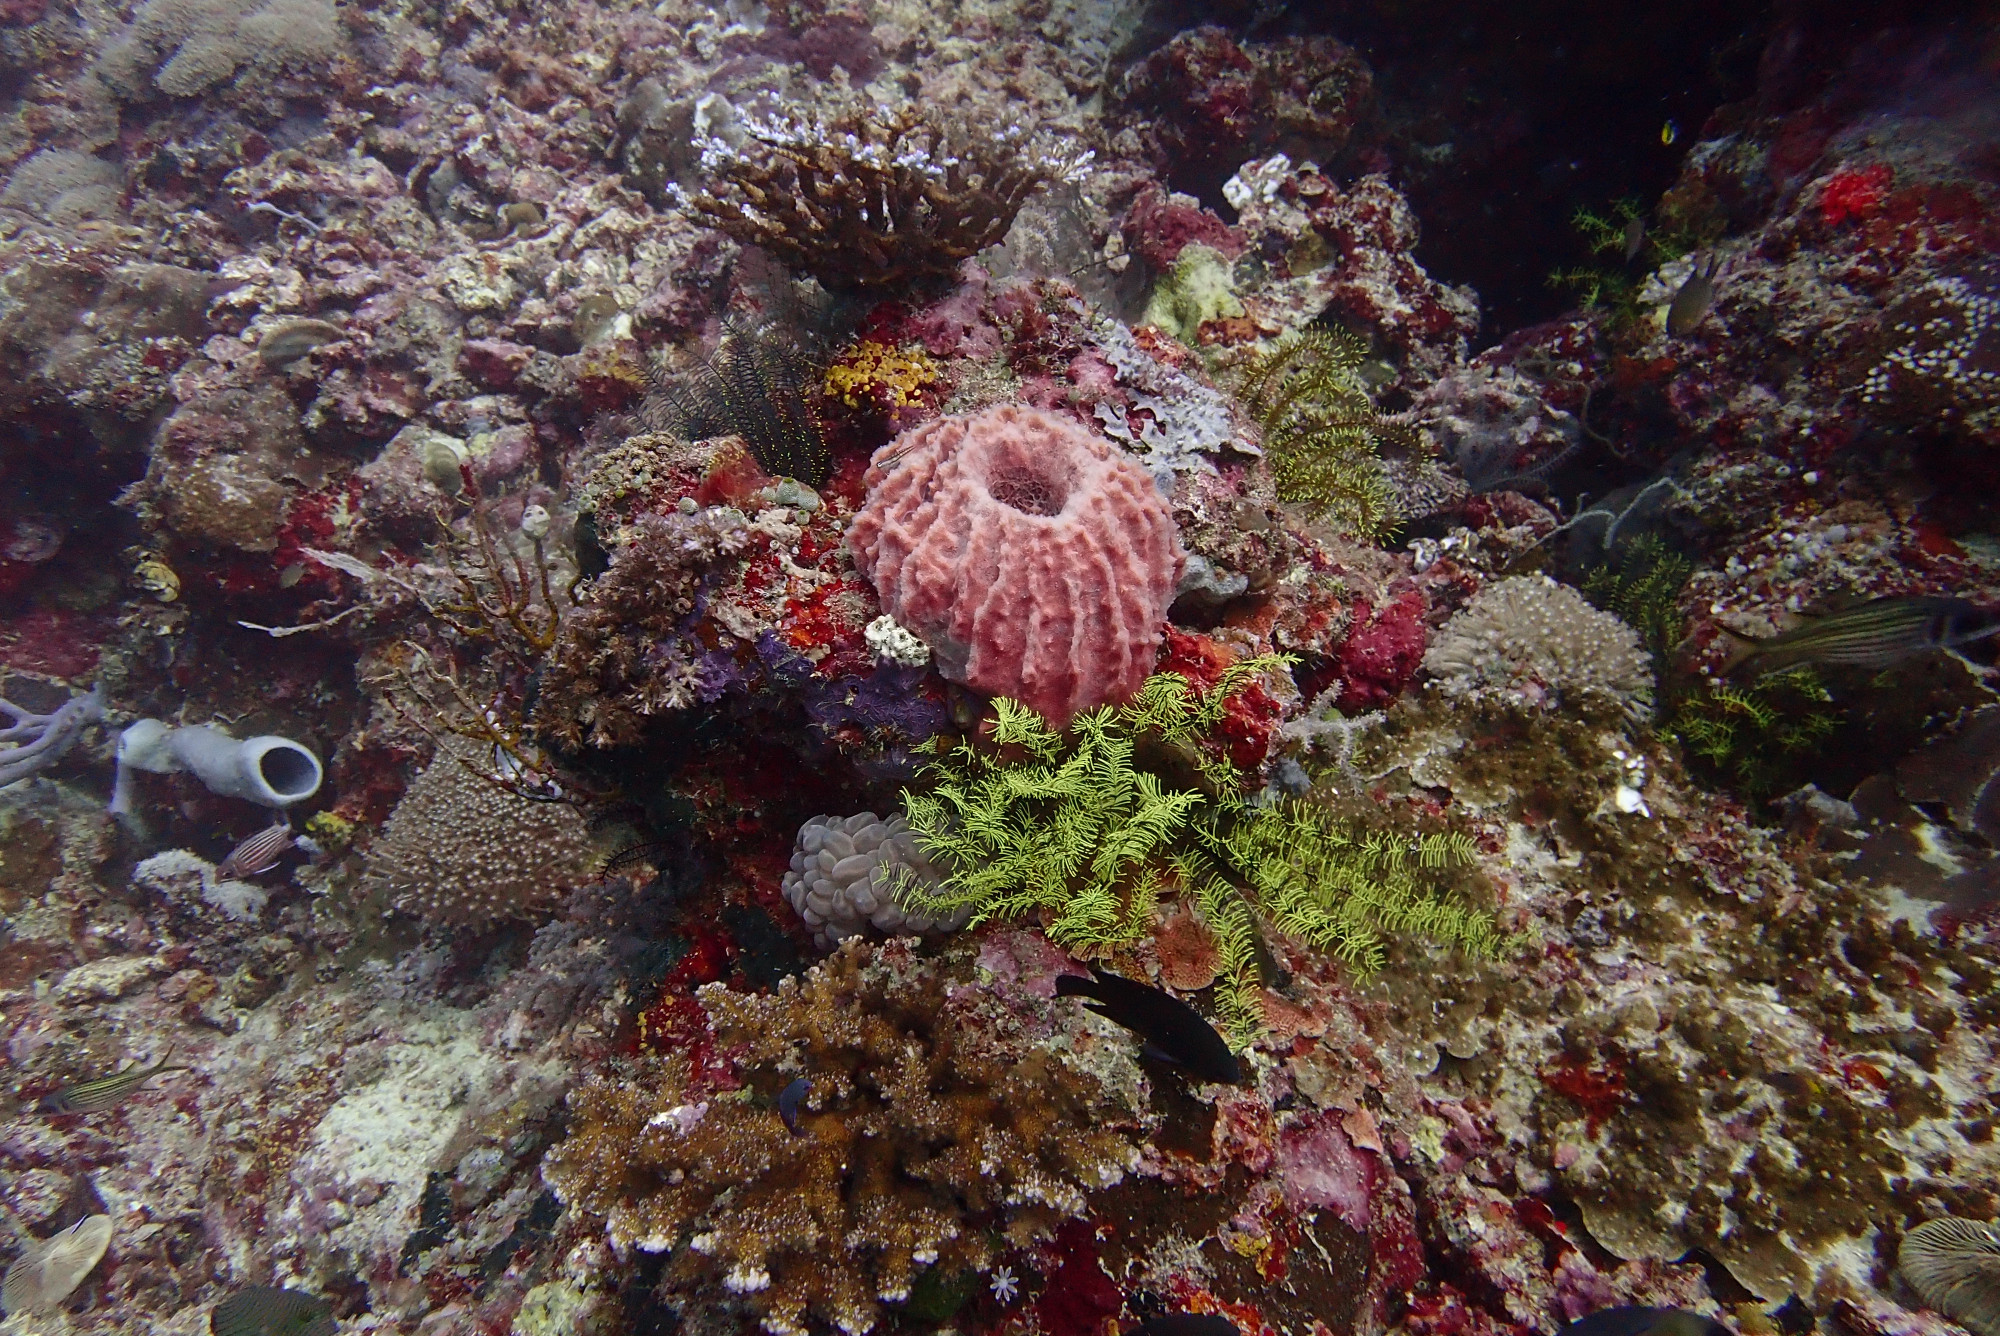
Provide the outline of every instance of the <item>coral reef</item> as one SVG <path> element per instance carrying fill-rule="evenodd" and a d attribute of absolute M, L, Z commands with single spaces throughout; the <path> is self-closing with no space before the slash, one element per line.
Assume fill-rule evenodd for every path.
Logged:
<path fill-rule="evenodd" d="M 1681 1308 L 1739 1331 L 1941 1336 L 1981 1316 L 1948 1286 L 1996 1218 L 1996 642 L 1757 676 L 1731 672 L 1731 640 L 1886 597 L 2000 608 L 1994 359 L 2000 144 L 1990 42 L 1948 6 L 1516 7 L 1502 24 L 1450 4 L 713 3 L 391 6 L 307 0 L 0 0 L 0 1030 L 12 1116 L 0 1125 L 0 1220 L 22 1271 L 82 1220 L 110 1223 L 104 1256 L 50 1312 L 7 1315 L 7 1331 L 193 1336 L 272 1302 L 324 1330 L 430 1336 L 854 1330 L 1102 1336 L 1182 1313 L 1257 1336 L 1546 1336 L 1606 1311 Z M 281 822 L 196 774 L 124 775 L 103 723 L 309 740 L 316 764 Z M 1228 1032 L 1239 1081 L 1198 1080 L 1073 998 L 1084 966 L 1168 991 Z"/>
<path fill-rule="evenodd" d="M 1151 479 L 1108 442 L 1066 420 L 1037 410 L 1008 406 L 916 427 L 876 454 L 865 479 L 869 496 L 849 528 L 847 541 L 887 612 L 929 645 L 944 676 L 987 693 L 1020 699 L 1061 726 L 1076 712 L 1127 698 L 1147 675 L 1184 557 L 1170 516 Z"/>
<path fill-rule="evenodd" d="M 814 1319 L 857 1334 L 875 1329 L 884 1304 L 909 1300 L 921 1273 L 987 1269 L 1002 1238 L 1018 1246 L 1051 1233 L 1056 1222 L 1085 1213 L 1089 1193 L 1112 1187 L 1138 1164 L 1134 1111 L 1122 1107 L 1119 1094 L 1051 1049 L 995 1033 L 980 1023 L 939 966 L 918 960 L 904 941 L 877 948 L 851 941 L 825 962 L 760 998 L 712 988 L 700 994 L 717 1042 L 733 1054 L 729 1083 L 683 1056 L 642 1059 L 629 1078 L 593 1078 L 573 1098 L 573 1134 L 549 1161 L 548 1174 L 567 1200 L 607 1218 L 609 1235 L 618 1245 L 669 1254 L 666 1285 L 684 1291 L 712 1278 L 774 1333 L 804 1333 Z M 798 1075 L 810 1082 L 791 1136 L 770 1101 Z"/>

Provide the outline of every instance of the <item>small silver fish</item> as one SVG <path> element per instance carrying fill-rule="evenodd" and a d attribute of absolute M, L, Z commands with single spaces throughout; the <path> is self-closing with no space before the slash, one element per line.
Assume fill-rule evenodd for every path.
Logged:
<path fill-rule="evenodd" d="M 1732 672 L 1747 666 L 1762 674 L 1807 661 L 1880 670 L 1930 651 L 1956 649 L 2000 632 L 2000 617 L 1962 599 L 1933 596 L 1896 596 L 1880 598 L 1816 619 L 1792 631 L 1758 640 L 1723 629 L 1733 648 L 1723 671 Z"/>
<path fill-rule="evenodd" d="M 235 847 L 216 868 L 216 876 L 222 880 L 239 879 L 260 875 L 275 866 L 283 854 L 296 843 L 296 836 L 288 822 L 281 821 L 246 838 Z"/>
<path fill-rule="evenodd" d="M 159 1062 L 149 1067 L 136 1065 L 122 1072 L 63 1088 L 43 1098 L 37 1106 L 37 1112 L 50 1115 L 95 1113 L 113 1107 L 121 1102 L 142 1084 L 153 1077 L 171 1071 L 188 1070 L 184 1065 L 170 1064 L 171 1048 Z"/>
<path fill-rule="evenodd" d="M 1646 225 L 1643 217 L 1636 216 L 1628 220 L 1623 232 L 1623 258 L 1626 263 L 1630 263 L 1640 251 L 1646 238 Z"/>
<path fill-rule="evenodd" d="M 1667 333 L 1673 337 L 1683 337 L 1696 328 L 1707 314 L 1715 299 L 1715 281 L 1721 261 L 1719 256 L 1711 254 L 1705 266 L 1698 259 L 1670 304 L 1666 322 Z"/>

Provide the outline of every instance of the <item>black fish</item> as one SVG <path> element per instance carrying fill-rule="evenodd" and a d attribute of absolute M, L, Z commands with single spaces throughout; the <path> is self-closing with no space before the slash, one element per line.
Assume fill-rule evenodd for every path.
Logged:
<path fill-rule="evenodd" d="M 1728 1329 L 1716 1321 L 1682 1309 L 1628 1306 L 1604 1309 L 1569 1323 L 1559 1330 L 1558 1336 L 1730 1336 Z"/>
<path fill-rule="evenodd" d="M 1221 1035 L 1191 1007 L 1163 990 L 1110 974 L 1093 966 L 1093 979 L 1067 974 L 1056 978 L 1056 996 L 1083 996 L 1093 1000 L 1084 1005 L 1142 1037 L 1146 1054 L 1176 1064 L 1207 1081 L 1236 1085 L 1242 1078 L 1240 1063 Z"/>
<path fill-rule="evenodd" d="M 789 1083 L 780 1093 L 777 1100 L 777 1106 L 781 1119 L 792 1135 L 797 1136 L 806 1134 L 798 1121 L 799 1105 L 811 1086 L 807 1077 L 801 1076 Z"/>
<path fill-rule="evenodd" d="M 1228 1318 L 1218 1315 L 1178 1313 L 1148 1320 L 1134 1329 L 1132 1336 L 1240 1336 L 1240 1330 Z"/>
<path fill-rule="evenodd" d="M 2000 618 L 1964 599 L 1937 596 L 1895 596 L 1875 599 L 1810 621 L 1797 629 L 1770 638 L 1754 639 L 1723 630 L 1733 645 L 1726 673 L 1748 665 L 1761 673 L 1804 662 L 1817 662 L 1880 670 L 1933 650 L 1956 649 L 2000 632 Z"/>
<path fill-rule="evenodd" d="M 239 1291 L 220 1302 L 210 1314 L 211 1336 L 336 1336 L 337 1329 L 330 1304 L 324 1299 L 301 1291 L 256 1285 Z"/>

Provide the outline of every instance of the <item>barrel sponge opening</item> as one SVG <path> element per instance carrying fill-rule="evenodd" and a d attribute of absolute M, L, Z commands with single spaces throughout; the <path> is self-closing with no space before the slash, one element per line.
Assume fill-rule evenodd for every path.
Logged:
<path fill-rule="evenodd" d="M 868 496 L 846 535 L 860 570 L 874 583 L 886 612 L 929 644 L 945 676 L 986 693 L 1017 698 L 1062 727 L 1078 712 L 1127 699 L 1153 668 L 1162 625 L 1185 559 L 1167 504 L 1148 472 L 1111 442 L 1067 419 L 1027 407 L 1008 405 L 916 426 L 877 452 L 865 477 Z"/>

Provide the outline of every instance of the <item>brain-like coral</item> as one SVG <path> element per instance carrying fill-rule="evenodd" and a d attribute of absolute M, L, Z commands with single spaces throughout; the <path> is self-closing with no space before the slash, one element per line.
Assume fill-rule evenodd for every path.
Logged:
<path fill-rule="evenodd" d="M 1498 690 L 1535 702 L 1611 704 L 1630 716 L 1642 717 L 1650 710 L 1654 683 L 1649 658 L 1636 631 L 1617 617 L 1594 607 L 1576 590 L 1543 576 L 1513 577 L 1487 586 L 1442 628 L 1424 659 L 1424 667 L 1452 694 L 1467 695 Z"/>
<path fill-rule="evenodd" d="M 889 935 L 946 931 L 961 927 L 970 916 L 970 909 L 945 917 L 904 911 L 895 892 L 900 877 L 912 875 L 930 890 L 941 878 L 919 847 L 901 814 L 880 818 L 871 811 L 846 817 L 816 816 L 800 828 L 789 871 L 783 879 L 783 894 L 812 931 L 817 944 L 824 950 L 872 928 Z"/>
<path fill-rule="evenodd" d="M 976 1011 L 988 990 L 956 986 L 969 966 L 922 961 L 903 940 L 873 948 L 853 941 L 802 978 L 787 978 L 769 995 L 746 995 L 713 984 L 699 993 L 720 1044 L 737 1058 L 746 1092 L 720 1091 L 683 1055 L 647 1060 L 629 1077 L 594 1077 L 572 1097 L 571 1134 L 545 1164 L 549 1179 L 568 1202 L 608 1217 L 608 1234 L 617 1246 L 671 1253 L 662 1284 L 688 1296 L 732 1297 L 755 1313 L 766 1331 L 792 1336 L 826 1323 L 856 1336 L 876 1326 L 882 1303 L 906 1300 L 926 1268 L 945 1278 L 989 1265 L 1003 1238 L 1019 1247 L 1087 1209 L 1087 1191 L 1112 1186 L 1138 1164 L 1134 1117 L 1097 1078 Z M 775 1106 L 779 1092 L 803 1075 L 808 1081 L 791 1134 Z"/>
<path fill-rule="evenodd" d="M 370 853 L 369 873 L 387 885 L 399 906 L 433 921 L 462 924 L 534 917 L 552 907 L 569 889 L 588 879 L 594 852 L 584 817 L 568 803 L 531 800 L 507 791 L 477 774 L 466 762 L 473 759 L 470 745 L 454 741 L 443 744 L 434 760 L 413 782 L 392 813 Z"/>
<path fill-rule="evenodd" d="M 1077 712 L 1130 697 L 1151 670 L 1164 619 L 1185 559 L 1169 510 L 1148 472 L 1114 445 L 1064 418 L 1010 404 L 915 427 L 878 452 L 866 476 L 868 496 L 847 534 L 859 568 L 874 584 L 888 613 L 931 645 L 944 676 L 987 693 L 1019 699 L 1061 728 Z"/>
<path fill-rule="evenodd" d="M 194 97 L 233 79 L 246 67 L 260 76 L 319 69 L 346 48 L 333 5 L 326 0 L 269 0 L 259 7 L 254 0 L 146 0 L 127 29 L 106 46 L 96 66 L 98 77 L 120 98 L 141 101 L 155 90 L 170 97 Z"/>
<path fill-rule="evenodd" d="M 113 165 L 92 155 L 49 147 L 33 154 L 17 166 L 0 193 L 0 205 L 20 209 L 57 224 L 116 217 L 120 210 L 121 175 Z"/>

